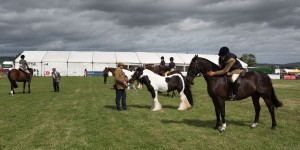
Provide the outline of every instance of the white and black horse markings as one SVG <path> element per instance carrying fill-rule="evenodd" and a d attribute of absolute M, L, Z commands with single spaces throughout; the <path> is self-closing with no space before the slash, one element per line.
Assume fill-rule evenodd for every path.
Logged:
<path fill-rule="evenodd" d="M 185 84 L 185 78 L 180 74 L 173 74 L 169 76 L 163 77 L 147 69 L 145 69 L 140 67 L 136 69 L 136 70 L 132 76 L 132 80 L 131 78 L 130 82 L 133 82 L 134 80 L 138 80 L 144 84 L 145 84 L 153 99 L 153 104 L 151 108 L 152 111 L 157 111 L 162 109 L 162 106 L 158 100 L 158 91 L 163 92 L 167 91 L 168 92 L 176 90 L 179 92 L 180 96 L 181 102 L 179 105 L 178 110 L 186 110 L 192 107 L 193 103 L 193 100 L 189 84 Z"/>

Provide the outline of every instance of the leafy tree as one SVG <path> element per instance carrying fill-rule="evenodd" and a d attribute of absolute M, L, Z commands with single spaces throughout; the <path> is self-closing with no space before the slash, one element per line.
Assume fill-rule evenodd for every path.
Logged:
<path fill-rule="evenodd" d="M 253 67 L 257 65 L 256 60 L 256 58 L 254 54 L 244 54 L 240 57 L 241 58 L 239 59 L 248 64 L 248 67 Z"/>

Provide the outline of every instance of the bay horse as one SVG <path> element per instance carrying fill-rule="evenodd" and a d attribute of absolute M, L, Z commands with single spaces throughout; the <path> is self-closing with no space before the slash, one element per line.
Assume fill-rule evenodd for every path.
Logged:
<path fill-rule="evenodd" d="M 171 70 L 167 68 L 169 67 L 163 66 L 154 66 L 154 64 L 145 64 L 144 67 L 145 65 L 145 69 L 151 70 L 153 72 L 161 76 L 165 76 L 165 74 L 168 70 L 169 71 Z"/>
<path fill-rule="evenodd" d="M 105 67 L 105 69 L 103 71 L 104 80 L 104 84 L 108 83 L 107 82 L 108 74 L 110 72 L 113 74 L 116 69 L 117 68 L 109 67 Z"/>
<path fill-rule="evenodd" d="M 208 76 L 206 72 L 212 71 L 216 71 L 220 70 L 220 67 L 206 59 L 196 56 L 192 59 L 188 69 L 187 76 L 188 84 L 193 84 L 194 79 L 197 74 L 202 73 L 207 84 L 207 90 L 209 95 L 212 99 L 215 108 L 216 120 L 216 124 L 215 129 L 219 129 L 220 132 L 224 132 L 226 128 L 225 111 L 225 100 L 228 100 L 229 95 L 231 86 L 230 80 L 227 75 L 217 76 Z M 266 74 L 261 72 L 250 71 L 239 77 L 240 82 L 239 89 L 237 95 L 237 99 L 240 100 L 244 99 L 250 96 L 252 97 L 252 101 L 255 109 L 255 116 L 253 124 L 250 126 L 253 128 L 257 128 L 259 121 L 260 108 L 259 98 L 262 97 L 265 102 L 271 116 L 272 122 L 271 129 L 275 130 L 277 123 L 276 123 L 274 107 L 280 107 L 283 105 L 277 98 L 274 91 L 270 77 Z M 221 120 L 219 119 L 221 115 Z"/>
<path fill-rule="evenodd" d="M 158 91 L 161 91 L 160 92 L 177 90 L 180 94 L 181 103 L 180 104 L 178 110 L 186 110 L 192 107 L 193 103 L 193 100 L 191 92 L 189 85 L 185 84 L 185 80 L 183 76 L 179 74 L 175 74 L 165 77 L 163 77 L 147 69 L 142 68 L 138 67 L 132 76 L 132 79 L 128 82 L 133 82 L 134 80 L 138 80 L 144 84 L 145 84 L 153 99 L 153 104 L 151 108 L 152 111 L 157 111 L 162 109 L 162 107 L 158 100 Z"/>
<path fill-rule="evenodd" d="M 32 92 L 30 91 L 30 87 L 31 81 L 33 74 L 33 70 L 32 68 L 28 68 L 29 72 L 30 72 L 29 76 L 27 80 L 25 80 L 26 78 L 26 73 L 17 69 L 13 69 L 7 73 L 9 74 L 7 75 L 9 80 L 11 84 L 11 95 L 13 96 L 15 93 L 14 88 L 18 88 L 18 86 L 16 82 L 23 82 L 23 93 L 25 93 L 25 90 L 26 82 L 28 82 L 28 93 Z"/>

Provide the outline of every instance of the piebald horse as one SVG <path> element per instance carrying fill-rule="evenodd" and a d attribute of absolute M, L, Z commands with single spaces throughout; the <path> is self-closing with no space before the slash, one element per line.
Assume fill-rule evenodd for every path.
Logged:
<path fill-rule="evenodd" d="M 27 77 L 28 79 L 26 80 L 26 73 L 17 69 L 13 69 L 10 71 L 9 71 L 7 76 L 11 84 L 11 95 L 13 96 L 15 93 L 14 88 L 18 88 L 18 86 L 16 82 L 23 82 L 23 93 L 25 93 L 25 90 L 26 82 L 28 82 L 28 93 L 32 92 L 30 91 L 30 87 L 31 81 L 33 74 L 33 70 L 32 68 L 28 68 L 28 69 L 30 73 L 28 77 Z"/>
<path fill-rule="evenodd" d="M 209 95 L 212 99 L 215 108 L 216 120 L 216 124 L 215 129 L 219 129 L 220 132 L 224 132 L 226 128 L 225 111 L 225 100 L 228 100 L 230 88 L 230 82 L 227 75 L 217 76 L 208 76 L 206 72 L 212 71 L 216 71 L 220 70 L 220 67 L 206 59 L 196 56 L 191 60 L 188 70 L 187 77 L 188 82 L 193 84 L 194 79 L 197 74 L 202 73 L 207 84 L 207 90 Z M 261 72 L 255 72 L 251 71 L 240 77 L 241 82 L 238 89 L 237 98 L 239 100 L 241 100 L 251 96 L 255 110 L 255 116 L 253 124 L 250 126 L 253 128 L 257 127 L 259 120 L 260 107 L 259 98 L 262 97 L 265 102 L 271 116 L 272 122 L 271 129 L 275 129 L 276 125 L 275 113 L 274 108 L 280 107 L 283 105 L 277 98 L 274 91 L 270 77 L 266 74 Z M 219 119 L 221 115 L 221 120 Z"/>
<path fill-rule="evenodd" d="M 176 90 L 179 92 L 181 101 L 178 110 L 186 110 L 192 107 L 193 103 L 193 100 L 191 92 L 189 85 L 185 84 L 185 80 L 183 76 L 179 74 L 175 74 L 165 77 L 163 77 L 147 69 L 145 69 L 140 67 L 136 69 L 136 70 L 132 76 L 132 79 L 129 81 L 132 82 L 135 80 L 139 80 L 141 82 L 145 84 L 153 99 L 153 103 L 152 108 L 151 106 L 152 111 L 157 111 L 162 109 L 162 107 L 159 101 L 158 100 L 158 91 L 162 92 L 167 91 L 171 91 Z"/>

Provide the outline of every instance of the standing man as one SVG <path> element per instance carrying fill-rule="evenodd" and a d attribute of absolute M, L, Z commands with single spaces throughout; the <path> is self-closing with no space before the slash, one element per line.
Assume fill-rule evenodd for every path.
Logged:
<path fill-rule="evenodd" d="M 27 61 L 25 59 L 25 55 L 21 55 L 21 60 L 19 62 L 20 68 L 18 69 L 25 73 L 25 80 L 28 81 L 30 77 L 29 78 L 30 73 L 28 69 L 29 68 L 28 65 Z"/>
<path fill-rule="evenodd" d="M 54 92 L 59 92 L 59 82 L 61 77 L 59 72 L 56 71 L 56 68 L 53 68 L 52 71 L 53 84 Z"/>
<path fill-rule="evenodd" d="M 128 80 L 123 71 L 121 70 L 124 68 L 125 64 L 121 62 L 118 63 L 118 68 L 116 68 L 116 69 L 113 74 L 114 74 L 115 81 L 115 85 L 114 85 L 116 92 L 116 96 L 115 100 L 116 106 L 118 111 L 121 111 L 120 102 L 120 98 L 122 101 L 122 108 L 123 110 L 127 110 L 126 99 L 126 91 L 125 91 Z"/>
<path fill-rule="evenodd" d="M 225 47 L 222 47 L 219 51 L 218 56 L 219 54 L 219 65 L 222 70 L 214 72 L 212 71 L 208 72 L 208 75 L 211 76 L 217 76 L 225 74 L 231 76 L 231 85 L 232 83 L 230 90 L 231 88 L 231 95 L 228 97 L 232 100 L 236 100 L 237 99 L 236 95 L 238 91 L 238 89 L 239 83 L 235 81 L 239 76 L 240 74 L 243 70 L 241 63 L 237 60 L 237 56 L 229 51 L 229 48 Z"/>

